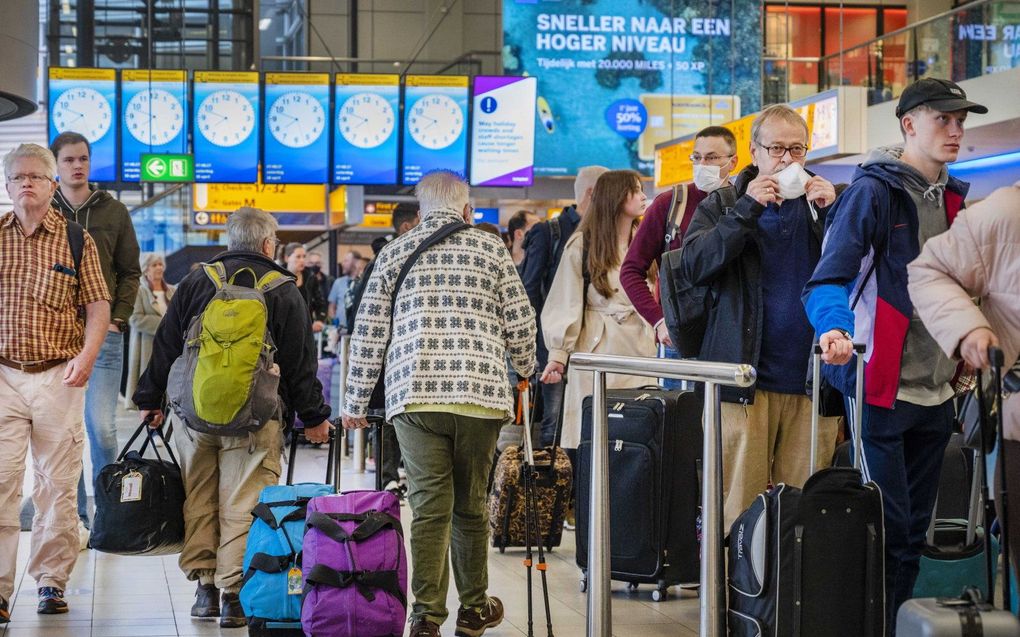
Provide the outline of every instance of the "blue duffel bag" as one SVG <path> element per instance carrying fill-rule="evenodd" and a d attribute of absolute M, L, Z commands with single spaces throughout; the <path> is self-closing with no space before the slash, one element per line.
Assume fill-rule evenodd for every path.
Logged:
<path fill-rule="evenodd" d="M 301 560 L 307 503 L 312 497 L 335 494 L 335 488 L 327 484 L 302 483 L 293 485 L 274 485 L 266 487 L 260 494 L 258 505 L 251 511 L 254 519 L 249 532 L 242 569 L 244 574 L 239 595 L 244 612 L 249 621 L 249 634 L 287 634 L 292 630 L 300 636 L 300 622 L 303 597 L 301 570 Z"/>

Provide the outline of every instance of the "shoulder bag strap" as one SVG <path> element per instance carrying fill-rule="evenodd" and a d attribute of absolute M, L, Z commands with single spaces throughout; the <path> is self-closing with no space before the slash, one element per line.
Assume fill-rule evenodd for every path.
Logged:
<path fill-rule="evenodd" d="M 463 222 L 455 222 L 444 225 L 425 238 L 408 257 L 403 264 L 392 289 L 391 302 L 391 325 L 393 321 L 393 314 L 396 303 L 397 294 L 404 280 L 423 252 L 429 248 L 435 245 L 454 233 L 470 228 L 471 226 Z"/>

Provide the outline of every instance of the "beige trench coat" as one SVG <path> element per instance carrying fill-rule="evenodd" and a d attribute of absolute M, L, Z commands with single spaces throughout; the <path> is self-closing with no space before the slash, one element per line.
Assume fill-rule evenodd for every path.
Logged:
<path fill-rule="evenodd" d="M 147 279 L 143 276 L 141 278 L 133 313 L 129 320 L 131 329 L 124 403 L 126 409 L 136 409 L 131 398 L 137 386 L 139 377 L 144 371 L 151 356 L 153 339 L 157 328 L 163 316 L 155 307 L 155 295 L 149 286 Z M 176 287 L 167 283 L 166 301 L 168 305 Z"/>
<path fill-rule="evenodd" d="M 570 353 L 582 352 L 651 357 L 656 355 L 654 330 L 637 312 L 622 288 L 619 278 L 619 267 L 610 272 L 609 281 L 614 291 L 610 298 L 603 297 L 592 285 L 587 289 L 587 306 L 582 320 L 582 263 L 583 245 L 580 232 L 575 232 L 568 240 L 541 316 L 543 334 L 549 353 L 549 360 L 566 364 Z M 578 372 L 568 368 L 562 427 L 562 447 L 577 448 L 580 436 L 582 398 L 592 393 L 593 375 L 589 372 Z M 655 378 L 611 374 L 606 376 L 608 388 L 630 388 L 656 384 Z"/>
<path fill-rule="evenodd" d="M 908 266 L 910 296 L 925 326 L 948 356 L 957 356 L 960 343 L 974 328 L 987 327 L 998 337 L 1008 368 L 1020 355 L 1020 181 L 1012 186 L 998 189 L 986 199 L 961 212 L 948 231 L 927 241 L 919 257 Z M 1004 406 L 1005 438 L 1020 442 L 1020 394 L 1013 394 Z M 973 302 L 972 298 L 979 298 L 980 308 Z"/>

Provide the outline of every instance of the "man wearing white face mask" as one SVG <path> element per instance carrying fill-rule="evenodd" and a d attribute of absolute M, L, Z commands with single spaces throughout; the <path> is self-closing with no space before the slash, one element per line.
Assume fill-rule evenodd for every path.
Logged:
<path fill-rule="evenodd" d="M 732 131 L 720 126 L 710 126 L 698 132 L 690 159 L 694 169 L 694 183 L 681 184 L 658 195 L 648 207 L 621 266 L 620 273 L 621 285 L 638 312 L 655 330 L 657 342 L 664 346 L 665 358 L 679 358 L 665 326 L 662 308 L 648 287 L 647 272 L 654 262 L 658 261 L 664 251 L 679 248 L 696 209 L 709 193 L 729 183 L 728 177 L 736 165 L 736 141 Z M 667 380 L 664 385 L 669 388 L 678 387 L 679 381 Z"/>
<path fill-rule="evenodd" d="M 809 466 L 811 404 L 804 388 L 813 335 L 800 303 L 800 294 L 820 256 L 825 213 L 836 197 L 832 183 L 804 172 L 809 130 L 801 116 L 784 104 L 767 107 L 752 123 L 750 149 L 753 163 L 738 174 L 735 185 L 717 189 L 700 204 L 682 245 L 681 276 L 689 286 L 710 286 L 712 302 L 700 354 L 700 359 L 754 365 L 758 373 L 756 386 L 747 389 L 722 388 L 724 514 L 727 526 L 769 485 L 781 482 L 800 487 L 815 469 Z M 837 429 L 836 418 L 822 418 L 818 458 L 827 462 L 834 448 Z"/>

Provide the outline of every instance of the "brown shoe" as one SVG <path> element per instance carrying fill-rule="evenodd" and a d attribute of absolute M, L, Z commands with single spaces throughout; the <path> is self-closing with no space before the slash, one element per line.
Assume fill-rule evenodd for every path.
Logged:
<path fill-rule="evenodd" d="M 409 637 L 441 637 L 439 625 L 433 622 L 423 618 L 412 620 Z"/>
<path fill-rule="evenodd" d="M 499 625 L 504 617 L 504 608 L 498 597 L 489 597 L 485 605 L 479 608 L 467 609 L 462 607 L 458 611 L 455 634 L 458 637 L 479 637 L 488 629 Z"/>

